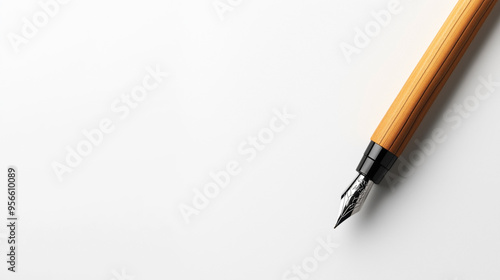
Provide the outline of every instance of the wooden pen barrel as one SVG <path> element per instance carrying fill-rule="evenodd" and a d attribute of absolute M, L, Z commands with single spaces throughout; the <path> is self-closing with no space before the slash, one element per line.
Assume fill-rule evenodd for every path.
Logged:
<path fill-rule="evenodd" d="M 388 111 L 370 139 L 398 157 L 403 151 L 430 107 L 475 36 L 497 0 L 459 0 L 457 4 L 419 62 Z"/>

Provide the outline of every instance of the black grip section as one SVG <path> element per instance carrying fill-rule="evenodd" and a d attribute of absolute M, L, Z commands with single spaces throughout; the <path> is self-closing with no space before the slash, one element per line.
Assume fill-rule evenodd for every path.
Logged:
<path fill-rule="evenodd" d="M 365 176 L 376 184 L 380 183 L 386 174 L 397 160 L 397 156 L 387 150 L 379 145 L 372 141 L 371 141 L 366 150 L 357 168 L 357 171 Z"/>

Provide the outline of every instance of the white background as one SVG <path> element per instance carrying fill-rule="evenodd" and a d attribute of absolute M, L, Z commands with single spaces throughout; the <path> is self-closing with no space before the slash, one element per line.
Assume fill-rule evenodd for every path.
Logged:
<path fill-rule="evenodd" d="M 7 165 L 18 167 L 18 273 L 7 272 L 6 182 L 1 190 L 0 279 L 118 279 L 305 279 L 287 272 L 295 266 L 318 264 L 307 275 L 308 279 L 496 279 L 500 276 L 499 173 L 500 106 L 500 86 L 486 99 L 474 105 L 474 93 L 482 77 L 500 81 L 500 6 L 495 8 L 413 139 L 428 141 L 435 128 L 445 131 L 446 139 L 425 155 L 413 141 L 403 155 L 413 166 L 409 171 L 396 166 L 393 172 L 400 182 L 386 182 L 374 188 L 362 211 L 333 232 L 341 194 L 356 174 L 355 169 L 371 135 L 397 93 L 457 1 L 400 0 L 401 11 L 348 62 L 340 47 L 342 43 L 354 44 L 355 28 L 364 28 L 373 18 L 371 13 L 387 9 L 388 0 L 326 1 L 231 1 L 234 7 L 220 18 L 211 1 L 104 1 L 86 0 L 61 4 L 57 13 L 15 52 L 8 34 L 21 34 L 24 16 L 32 21 L 33 15 L 42 10 L 38 1 L 2 1 L 0 5 L 0 125 L 0 162 L 2 182 L 6 181 Z M 195 190 L 200 190 L 212 180 L 209 173 L 221 171 L 231 160 L 240 163 L 241 172 L 187 225 L 178 206 L 191 205 Z M 52 166 L 55 161 L 64 164 L 68 146 L 73 147 L 85 139 L 81 129 L 95 129 L 105 117 L 112 120 L 116 128 L 59 182 Z M 170 74 L 124 120 L 111 110 L 112 103 L 138 85 L 147 74 L 146 67 L 157 67 Z M 295 117 L 250 161 L 238 151 L 238 146 L 265 129 L 276 111 L 285 109 Z M 324 261 L 312 261 L 321 239 L 336 244 Z M 453 108 L 464 102 L 477 106 L 459 120 Z M 450 109 L 455 121 L 446 120 L 442 115 Z M 410 161 L 411 153 L 419 153 L 419 162 Z"/>

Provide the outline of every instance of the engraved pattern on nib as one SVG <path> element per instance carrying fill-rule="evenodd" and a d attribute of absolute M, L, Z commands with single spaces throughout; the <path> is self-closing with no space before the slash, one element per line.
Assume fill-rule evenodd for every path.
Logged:
<path fill-rule="evenodd" d="M 361 173 L 346 190 L 341 197 L 341 202 L 338 221 L 335 226 L 335 228 L 351 216 L 358 212 L 361 208 L 373 184 L 373 183 L 365 178 Z"/>

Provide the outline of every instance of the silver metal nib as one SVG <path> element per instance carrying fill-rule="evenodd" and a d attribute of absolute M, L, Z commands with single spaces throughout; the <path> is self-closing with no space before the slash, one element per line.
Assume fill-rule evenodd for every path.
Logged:
<path fill-rule="evenodd" d="M 359 174 L 350 186 L 344 192 L 341 197 L 341 202 L 338 220 L 334 228 L 335 228 L 351 216 L 358 212 L 361 208 L 368 194 L 372 187 L 373 182 L 369 180 L 363 175 Z"/>

